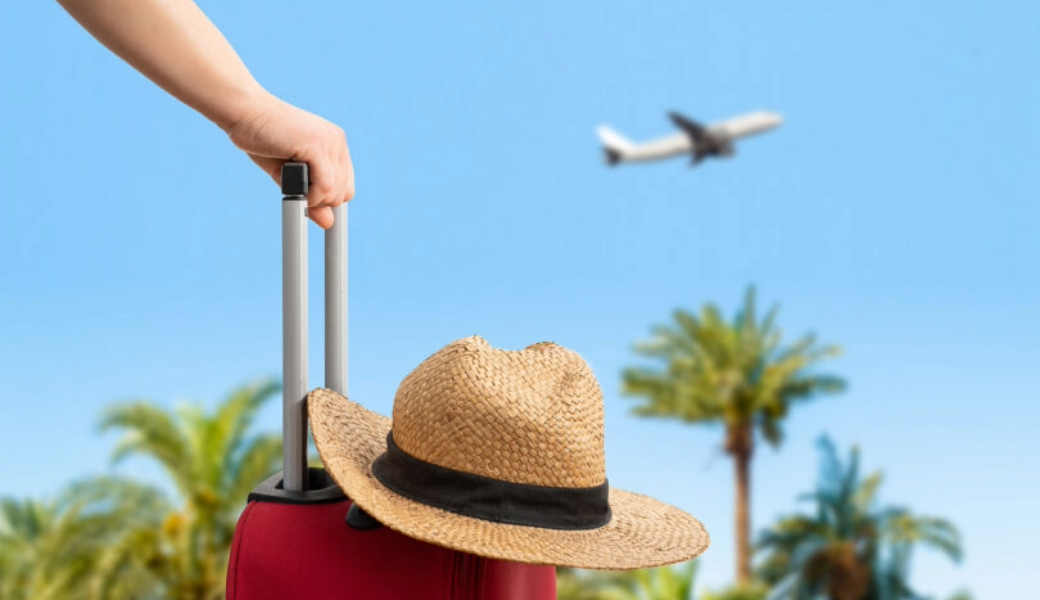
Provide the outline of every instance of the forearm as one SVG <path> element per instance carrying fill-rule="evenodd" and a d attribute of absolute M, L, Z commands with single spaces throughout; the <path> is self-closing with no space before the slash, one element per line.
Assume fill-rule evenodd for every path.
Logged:
<path fill-rule="evenodd" d="M 222 34 L 191 0 L 58 0 L 63 7 L 86 29 L 104 45 L 169 93 L 196 110 L 225 130 L 248 118 L 257 105 L 269 100 L 269 96 L 256 81 Z"/>

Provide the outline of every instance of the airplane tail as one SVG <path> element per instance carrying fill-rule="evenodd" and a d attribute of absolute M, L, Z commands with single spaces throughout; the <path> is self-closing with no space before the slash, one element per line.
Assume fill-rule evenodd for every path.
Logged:
<path fill-rule="evenodd" d="M 634 144 L 625 137 L 606 126 L 600 126 L 597 131 L 598 135 L 603 147 L 606 157 L 606 162 L 611 165 L 615 165 L 621 161 L 625 154 L 634 148 Z"/>

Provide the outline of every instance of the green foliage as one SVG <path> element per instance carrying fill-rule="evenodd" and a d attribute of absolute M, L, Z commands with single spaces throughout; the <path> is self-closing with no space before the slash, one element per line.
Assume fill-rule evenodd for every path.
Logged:
<path fill-rule="evenodd" d="M 752 584 L 743 586 L 735 586 L 719 591 L 702 593 L 700 600 L 766 600 L 770 590 L 763 584 L 757 582 Z"/>
<path fill-rule="evenodd" d="M 697 568 L 696 562 L 692 561 L 682 565 L 630 571 L 586 571 L 567 569 L 558 569 L 558 600 L 692 600 Z"/>
<path fill-rule="evenodd" d="M 169 507 L 161 492 L 148 486 L 117 478 L 101 478 L 74 483 L 53 502 L 5 499 L 0 502 L 0 598 L 7 600 L 74 600 L 100 598 L 147 598 L 156 591 L 156 581 L 138 568 L 147 555 L 139 554 L 118 558 L 118 549 L 126 544 L 129 531 L 135 529 L 156 529 L 161 522 L 160 515 Z"/>
<path fill-rule="evenodd" d="M 772 597 L 808 600 L 822 597 L 838 600 L 913 600 L 920 596 L 910 588 L 908 578 L 912 550 L 918 543 L 935 548 L 955 561 L 961 559 L 961 540 L 956 528 L 946 520 L 932 517 L 916 517 L 903 507 L 878 507 L 876 495 L 882 481 L 880 472 L 861 478 L 859 467 L 859 451 L 853 447 L 847 464 L 842 463 L 831 441 L 823 437 L 819 443 L 823 456 L 817 489 L 803 497 L 815 504 L 815 514 L 786 516 L 760 538 L 759 546 L 767 553 L 759 568 L 760 577 L 774 587 Z"/>
<path fill-rule="evenodd" d="M 238 516 L 251 489 L 276 469 L 281 457 L 281 442 L 278 436 L 249 434 L 252 424 L 261 405 L 278 391 L 279 386 L 270 380 L 237 389 L 210 414 L 195 405 L 182 406 L 171 412 L 142 400 L 113 406 L 105 412 L 101 425 L 102 430 L 116 429 L 125 433 L 113 453 L 114 461 L 132 455 L 141 455 L 156 460 L 177 490 L 180 507 L 165 514 L 160 528 L 128 530 L 122 557 L 138 552 L 149 555 L 146 570 L 159 581 L 169 598 L 189 600 L 206 600 L 222 598 L 229 550 Z"/>
<path fill-rule="evenodd" d="M 154 487 L 119 478 L 98 478 L 73 483 L 54 502 L 0 500 L 0 600 L 116 600 L 123 599 L 218 600 L 223 598 L 228 555 L 236 521 L 250 490 L 279 467 L 281 456 L 281 439 L 274 435 L 256 435 L 250 431 L 259 408 L 280 389 L 275 382 L 265 381 L 239 388 L 209 414 L 195 405 L 169 411 L 142 400 L 109 407 L 101 421 L 101 430 L 116 430 L 124 433 L 112 454 L 115 461 L 134 455 L 155 459 L 171 482 L 177 498 L 171 499 Z"/>
<path fill-rule="evenodd" d="M 768 443 L 778 445 L 782 440 L 781 423 L 793 403 L 821 394 L 835 393 L 844 390 L 845 382 L 836 376 L 811 373 L 811 368 L 824 359 L 840 355 L 840 348 L 833 345 L 818 346 L 814 335 L 807 335 L 786 346 L 782 344 L 782 331 L 775 326 L 778 308 L 774 306 L 760 321 L 757 317 L 754 288 L 748 288 L 743 306 L 730 324 L 714 304 L 704 304 L 698 316 L 678 308 L 674 313 L 675 325 L 653 327 L 654 338 L 635 344 L 635 353 L 664 363 L 663 371 L 639 366 L 625 369 L 623 373 L 623 393 L 645 399 L 633 409 L 636 415 L 675 418 L 691 423 L 722 423 L 730 427 L 756 426 Z"/>

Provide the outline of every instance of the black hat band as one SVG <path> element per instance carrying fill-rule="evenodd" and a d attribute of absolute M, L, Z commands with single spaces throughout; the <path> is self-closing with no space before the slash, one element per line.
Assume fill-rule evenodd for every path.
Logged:
<path fill-rule="evenodd" d="M 423 461 L 396 447 L 391 431 L 387 437 L 387 451 L 372 463 L 372 474 L 386 487 L 400 495 L 420 503 L 464 516 L 500 523 L 560 530 L 587 530 L 602 527 L 611 521 L 608 483 L 586 488 L 549 487 L 504 481 L 451 469 Z"/>

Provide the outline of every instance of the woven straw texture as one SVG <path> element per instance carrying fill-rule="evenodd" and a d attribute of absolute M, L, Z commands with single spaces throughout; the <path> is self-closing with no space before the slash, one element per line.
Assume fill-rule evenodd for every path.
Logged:
<path fill-rule="evenodd" d="M 605 476 L 602 393 L 588 365 L 575 352 L 546 341 L 518 351 L 495 349 L 478 335 L 452 342 L 425 360 L 403 380 L 395 397 L 393 412 L 393 439 L 402 450 L 422 460 L 448 468 L 511 482 L 558 487 L 589 487 L 603 484 Z M 609 498 L 613 519 L 605 526 L 591 530 L 569 531 L 497 523 L 451 513 L 399 496 L 380 483 L 371 473 L 372 462 L 384 452 L 391 421 L 330 390 L 319 389 L 309 394 L 308 405 L 313 435 L 326 468 L 347 495 L 384 525 L 416 539 L 481 556 L 519 562 L 600 569 L 642 568 L 684 561 L 701 554 L 709 545 L 708 533 L 695 518 L 674 507 L 642 495 L 611 488 Z"/>

